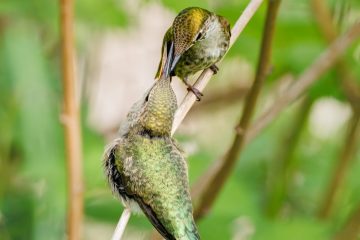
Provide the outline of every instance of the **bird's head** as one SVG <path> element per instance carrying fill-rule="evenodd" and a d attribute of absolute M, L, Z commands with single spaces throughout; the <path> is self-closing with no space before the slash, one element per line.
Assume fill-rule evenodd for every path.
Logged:
<path fill-rule="evenodd" d="M 231 32 L 230 23 L 228 21 L 225 17 L 219 15 L 216 17 L 218 17 L 220 24 L 225 33 L 227 33 L 229 36 L 230 38 Z"/>
<path fill-rule="evenodd" d="M 174 21 L 172 26 L 173 30 L 174 50 L 174 58 L 171 67 L 171 71 L 174 69 L 178 61 L 184 52 L 194 45 L 198 41 L 200 41 L 206 37 L 206 32 L 209 21 L 212 14 L 208 11 L 204 9 L 196 7 L 193 7 L 182 10 L 176 17 Z"/>

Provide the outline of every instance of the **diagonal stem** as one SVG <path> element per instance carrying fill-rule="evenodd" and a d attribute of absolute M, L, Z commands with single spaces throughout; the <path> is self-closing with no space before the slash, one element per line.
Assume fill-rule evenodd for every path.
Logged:
<path fill-rule="evenodd" d="M 121 239 L 125 230 L 127 224 L 129 220 L 131 215 L 131 211 L 130 209 L 126 207 L 123 211 L 121 216 L 118 222 L 115 230 L 111 239 L 112 240 L 117 240 Z"/>
<path fill-rule="evenodd" d="M 290 104 L 295 101 L 323 74 L 333 66 L 351 44 L 360 37 L 360 22 L 357 22 L 343 35 L 337 38 L 314 62 L 314 63 L 307 68 L 288 89 L 282 96 L 277 99 L 271 107 L 262 114 L 257 119 L 247 133 L 245 143 L 249 143 L 259 133 Z"/>

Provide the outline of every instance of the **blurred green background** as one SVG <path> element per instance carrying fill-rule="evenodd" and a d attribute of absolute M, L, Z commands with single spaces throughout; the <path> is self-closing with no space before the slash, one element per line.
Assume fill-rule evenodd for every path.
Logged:
<path fill-rule="evenodd" d="M 283 113 L 245 149 L 230 178 L 209 215 L 199 222 L 199 229 L 202 239 L 275 239 L 330 239 L 345 226 L 349 218 L 360 205 L 360 152 L 357 147 L 348 165 L 330 214 L 325 218 L 318 217 L 329 184 L 337 168 L 341 153 L 349 142 L 345 141 L 351 110 L 340 85 L 339 76 L 332 69 L 310 89 L 305 100 L 292 105 Z M 66 178 L 63 130 L 61 123 L 62 95 L 59 31 L 59 2 L 44 0 L 1 0 L 0 5 L 0 240 L 19 239 L 65 239 L 66 215 Z M 84 239 L 109 239 L 122 210 L 120 202 L 112 196 L 104 177 L 101 160 L 104 147 L 115 135 L 118 125 L 131 105 L 151 83 L 159 60 L 162 37 L 176 13 L 188 6 L 204 7 L 226 17 L 233 25 L 249 1 L 240 0 L 148 1 L 114 0 L 76 0 L 75 22 L 77 58 L 78 99 L 81 105 L 85 191 Z M 204 101 L 216 93 L 218 97 L 201 108 L 201 102 L 189 115 L 176 136 L 188 154 L 190 179 L 193 183 L 212 162 L 222 155 L 231 143 L 234 127 L 240 115 L 243 102 L 240 94 L 237 101 L 227 99 L 227 91 L 235 87 L 248 88 L 253 80 L 259 51 L 266 6 L 265 2 L 221 64 L 219 74 L 214 77 L 205 92 Z M 258 114 L 273 102 L 274 88 L 280 84 L 278 80 L 286 74 L 300 75 L 328 45 L 315 22 L 309 1 L 283 0 L 277 21 L 276 33 L 273 46 L 272 71 L 265 84 L 257 109 Z M 360 16 L 360 1 L 354 0 L 326 1 L 342 33 Z M 147 239 L 153 226 L 142 216 L 132 216 L 125 234 L 125 239 Z M 360 86 L 360 44 L 358 40 L 346 53 L 346 63 Z M 179 102 L 185 91 L 180 83 L 177 89 Z"/>

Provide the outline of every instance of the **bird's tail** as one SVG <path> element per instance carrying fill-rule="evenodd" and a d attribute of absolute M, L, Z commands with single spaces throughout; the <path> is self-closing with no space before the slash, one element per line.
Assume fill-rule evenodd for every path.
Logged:
<path fill-rule="evenodd" d="M 198 232 L 197 227 L 193 219 L 192 220 L 187 226 L 185 230 L 185 234 L 178 239 L 179 240 L 199 240 L 200 238 L 200 236 Z"/>
<path fill-rule="evenodd" d="M 181 237 L 178 239 L 176 240 L 199 240 L 200 238 L 200 237 L 197 231 L 195 232 L 188 232 L 185 236 Z"/>

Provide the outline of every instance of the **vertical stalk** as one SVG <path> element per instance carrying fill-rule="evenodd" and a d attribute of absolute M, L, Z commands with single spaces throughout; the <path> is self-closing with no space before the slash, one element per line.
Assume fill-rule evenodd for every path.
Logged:
<path fill-rule="evenodd" d="M 83 189 L 82 168 L 81 135 L 79 109 L 75 96 L 75 72 L 74 61 L 75 57 L 73 24 L 74 20 L 73 11 L 73 0 L 61 0 L 60 3 L 61 42 L 62 60 L 63 100 L 64 108 L 62 117 L 64 128 L 67 164 L 68 184 L 68 202 L 67 223 L 68 239 L 73 240 L 77 240 L 81 239 L 82 228 L 81 228 L 83 216 Z"/>

